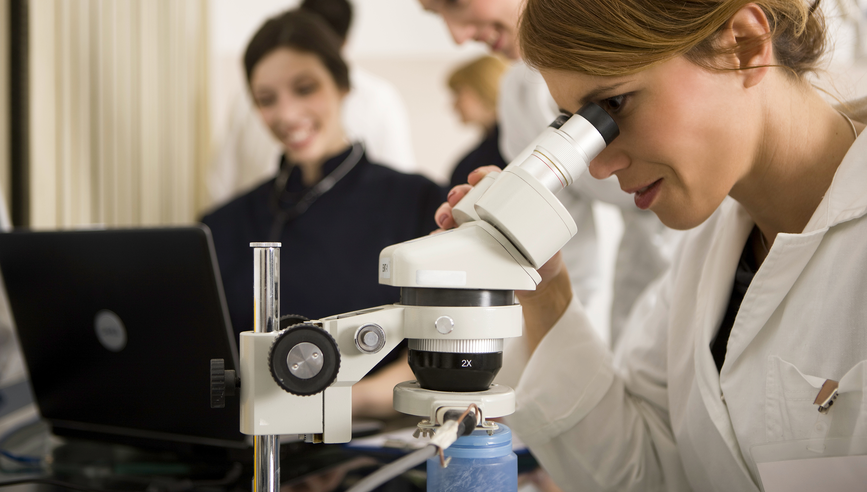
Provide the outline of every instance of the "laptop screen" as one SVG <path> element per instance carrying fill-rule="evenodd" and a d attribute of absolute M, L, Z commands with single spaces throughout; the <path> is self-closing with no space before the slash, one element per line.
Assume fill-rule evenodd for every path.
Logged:
<path fill-rule="evenodd" d="M 246 438 L 239 432 L 239 405 L 229 402 L 224 409 L 210 409 L 209 360 L 223 357 L 227 368 L 239 367 L 234 333 L 231 328 L 209 230 L 203 226 L 174 228 L 35 232 L 22 231 L 0 234 L 0 267 L 37 406 L 56 434 L 85 436 L 122 441 L 141 439 L 244 448 Z"/>

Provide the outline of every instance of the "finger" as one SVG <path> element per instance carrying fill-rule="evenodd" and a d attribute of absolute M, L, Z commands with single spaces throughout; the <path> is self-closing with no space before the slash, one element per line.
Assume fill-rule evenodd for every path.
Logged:
<path fill-rule="evenodd" d="M 452 207 L 456 205 L 473 187 L 468 184 L 462 184 L 454 187 L 449 193 L 447 197 L 447 201 Z"/>
<path fill-rule="evenodd" d="M 474 185 L 478 183 L 483 177 L 492 172 L 498 172 L 502 170 L 499 167 L 492 165 L 477 168 L 468 175 L 468 182 L 470 185 Z"/>
<path fill-rule="evenodd" d="M 452 206 L 448 203 L 443 203 L 437 210 L 435 215 L 435 219 L 438 226 L 443 229 L 450 229 L 456 225 L 452 215 Z"/>

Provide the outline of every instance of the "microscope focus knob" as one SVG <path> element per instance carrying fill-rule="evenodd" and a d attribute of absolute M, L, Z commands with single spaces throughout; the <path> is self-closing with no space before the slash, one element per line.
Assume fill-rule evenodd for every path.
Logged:
<path fill-rule="evenodd" d="M 321 392 L 334 382 L 340 367 L 340 355 L 337 344 L 334 339 L 328 332 L 317 326 L 309 324 L 297 324 L 281 332 L 272 344 L 268 359 L 270 371 L 276 383 L 289 393 L 300 396 L 309 396 Z"/>
<path fill-rule="evenodd" d="M 235 396 L 239 383 L 234 370 L 229 370 L 225 369 L 225 363 L 224 359 L 210 359 L 210 404 L 211 408 L 225 408 L 225 396 Z"/>

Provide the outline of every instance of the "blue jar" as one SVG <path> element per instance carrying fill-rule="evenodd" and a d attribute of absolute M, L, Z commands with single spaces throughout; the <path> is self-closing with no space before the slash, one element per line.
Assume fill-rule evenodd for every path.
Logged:
<path fill-rule="evenodd" d="M 446 468 L 441 467 L 439 455 L 429 458 L 426 465 L 427 473 L 427 492 L 517 492 L 517 457 L 512 450 L 512 441 L 510 428 L 498 422 L 498 429 L 490 436 L 486 430 L 476 429 L 471 435 L 458 438 L 451 446 L 444 451 L 445 456 L 452 458 Z"/>

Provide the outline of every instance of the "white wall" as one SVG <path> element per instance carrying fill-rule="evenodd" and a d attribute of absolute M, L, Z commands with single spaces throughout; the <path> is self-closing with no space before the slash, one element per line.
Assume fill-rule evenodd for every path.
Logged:
<path fill-rule="evenodd" d="M 446 74 L 459 62 L 485 52 L 479 45 L 455 46 L 440 18 L 424 11 L 415 0 L 354 0 L 355 15 L 345 53 L 350 63 L 392 81 L 403 96 L 409 112 L 415 155 L 421 172 L 438 181 L 445 181 L 457 159 L 473 146 L 479 137 L 474 130 L 462 125 L 453 113 L 450 95 L 445 84 Z M 228 112 L 234 98 L 245 86 L 241 60 L 247 41 L 266 18 L 297 5 L 298 0 L 213 0 L 209 3 L 211 23 L 211 118 L 215 144 L 226 129 Z"/>

